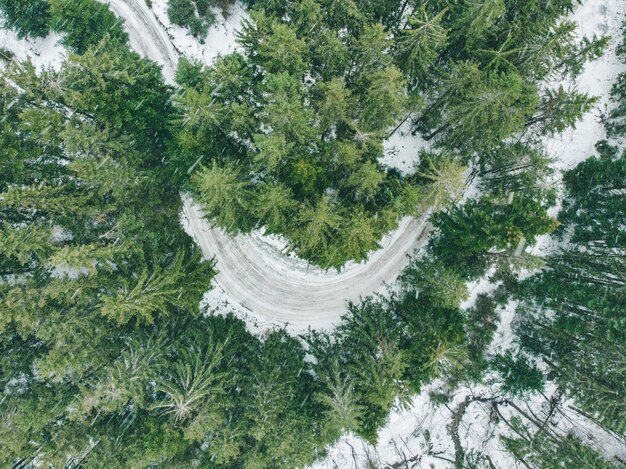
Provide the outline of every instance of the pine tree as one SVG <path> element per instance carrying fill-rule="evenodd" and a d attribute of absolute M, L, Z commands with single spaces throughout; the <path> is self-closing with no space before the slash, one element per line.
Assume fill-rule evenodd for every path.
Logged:
<path fill-rule="evenodd" d="M 235 166 L 220 167 L 214 162 L 211 167 L 202 168 L 199 172 L 194 175 L 194 181 L 204 206 L 205 213 L 210 219 L 215 218 L 223 228 L 230 232 L 236 232 L 243 227 L 250 226 L 252 222 L 249 215 L 251 208 L 250 191 L 246 182 L 241 181 Z"/>
<path fill-rule="evenodd" d="M 442 24 L 443 17 L 447 13 L 445 9 L 432 16 L 426 7 L 422 5 L 408 19 L 408 28 L 400 30 L 400 35 L 395 43 L 398 65 L 409 74 L 413 83 L 427 80 L 430 69 L 435 63 L 447 42 L 447 31 Z"/>
<path fill-rule="evenodd" d="M 53 31 L 64 33 L 63 43 L 78 54 L 82 54 L 91 46 L 95 46 L 107 35 L 110 39 L 110 44 L 116 44 L 125 45 L 128 40 L 128 35 L 123 29 L 121 20 L 114 15 L 107 6 L 94 0 L 48 0 L 50 5 L 51 23 Z"/>
<path fill-rule="evenodd" d="M 456 307 L 464 300 L 468 297 L 467 287 L 461 278 L 452 270 L 429 258 L 422 260 L 413 260 L 407 269 L 404 270 L 400 278 L 400 283 L 406 291 L 414 292 L 414 296 L 426 295 L 432 303 L 442 308 L 448 308 L 452 309 Z"/>
<path fill-rule="evenodd" d="M 626 420 L 619 395 L 623 393 L 624 350 L 622 306 L 626 292 L 622 273 L 624 269 L 624 237 L 619 227 L 623 225 L 624 201 L 621 195 L 626 177 L 625 157 L 609 147 L 600 145 L 601 157 L 589 159 L 564 175 L 568 191 L 563 210 L 559 218 L 562 224 L 561 232 L 569 243 L 547 258 L 545 270 L 525 282 L 522 292 L 524 303 L 521 308 L 527 319 L 520 325 L 518 332 L 525 347 L 544 358 L 561 386 L 575 397 L 584 410 L 597 416 L 604 425 L 616 431 L 623 431 Z"/>
<path fill-rule="evenodd" d="M 544 383 L 544 376 L 540 369 L 526 357 L 518 352 L 515 357 L 509 349 L 505 354 L 496 354 L 491 360 L 491 367 L 497 371 L 500 375 L 502 380 L 502 391 L 506 394 L 513 396 L 520 396 L 526 393 L 543 391 Z"/>
<path fill-rule="evenodd" d="M 30 37 L 44 37 L 49 33 L 51 19 L 48 0 L 0 0 L 0 10 L 3 14 L 4 18 L 4 26 L 8 28 L 15 29 L 19 38 Z"/>
<path fill-rule="evenodd" d="M 343 222 L 341 215 L 337 213 L 337 210 L 329 196 L 325 196 L 313 207 L 309 206 L 302 210 L 299 220 L 301 224 L 301 228 L 298 234 L 296 245 L 305 252 L 315 255 L 323 256 L 328 253 L 328 248 L 334 245 L 333 241 L 340 230 Z"/>
<path fill-rule="evenodd" d="M 447 157 L 442 157 L 438 155 L 423 153 L 420 157 L 421 164 L 426 167 L 423 171 L 418 172 L 419 176 L 431 182 L 423 188 L 422 206 L 427 207 L 435 211 L 444 208 L 450 203 L 457 202 L 466 186 L 466 175 L 467 169 L 453 158 Z"/>
<path fill-rule="evenodd" d="M 562 133 L 565 129 L 575 127 L 585 114 L 591 110 L 597 101 L 597 97 L 591 97 L 586 94 L 575 91 L 567 91 L 561 86 L 556 90 L 547 90 L 539 103 L 536 114 L 531 117 L 525 124 L 527 127 L 533 125 L 540 124 L 541 133 L 546 134 L 555 134 Z"/>
<path fill-rule="evenodd" d="M 269 232 L 281 233 L 280 231 L 289 221 L 294 212 L 297 207 L 297 203 L 294 199 L 290 189 L 279 183 L 277 184 L 267 184 L 259 188 L 261 192 L 256 200 L 256 206 L 255 211 L 257 215 Z"/>

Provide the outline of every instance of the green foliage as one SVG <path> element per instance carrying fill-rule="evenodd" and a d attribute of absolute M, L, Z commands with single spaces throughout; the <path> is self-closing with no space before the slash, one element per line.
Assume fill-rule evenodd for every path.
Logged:
<path fill-rule="evenodd" d="M 626 73 L 622 73 L 618 77 L 612 88 L 612 95 L 614 108 L 610 111 L 608 123 L 606 124 L 607 132 L 611 137 L 621 136 L 626 134 L 626 84 Z M 622 62 L 626 61 L 626 26 L 622 30 L 622 42 L 618 48 L 617 52 Z"/>
<path fill-rule="evenodd" d="M 591 98 L 574 90 L 553 89 L 538 86 L 540 80 L 579 75 L 585 63 L 600 57 L 608 42 L 606 37 L 577 39 L 574 33 L 575 23 L 558 19 L 572 9 L 575 2 L 566 0 L 545 5 L 534 2 L 491 0 L 436 3 L 416 9 L 398 38 L 400 64 L 408 75 L 416 93 L 424 93 L 427 105 L 417 121 L 416 129 L 440 146 L 461 150 L 469 156 L 476 151 L 490 150 L 508 136 L 526 132 L 551 133 L 576 123 L 595 101 Z M 418 58 L 410 55 L 411 46 L 422 52 Z"/>
<path fill-rule="evenodd" d="M 342 323 L 331 337 L 318 333 L 312 333 L 307 336 L 309 351 L 317 360 L 313 368 L 319 378 L 322 393 L 317 398 L 324 406 L 324 434 L 335 435 L 341 429 L 354 431 L 371 442 L 376 442 L 378 428 L 385 422 L 391 409 L 408 405 L 412 394 L 419 392 L 422 385 L 437 376 L 455 371 L 465 361 L 463 317 L 450 297 L 445 307 L 439 306 L 428 296 L 439 292 L 424 289 L 417 299 L 414 285 L 402 285 L 390 299 L 367 298 L 358 305 L 351 305 Z M 423 260 L 424 264 L 432 264 L 434 260 Z"/>
<path fill-rule="evenodd" d="M 524 318 L 517 329 L 522 345 L 528 350 L 541 356 L 562 389 L 575 398 L 584 411 L 597 418 L 602 425 L 617 432 L 624 432 L 626 417 L 623 406 L 625 353 L 623 304 L 626 300 L 626 291 L 623 279 L 626 243 L 623 232 L 625 208 L 623 194 L 626 177 L 626 155 L 623 148 L 611 146 L 602 140 L 596 146 L 599 156 L 589 158 L 564 174 L 566 193 L 559 219 L 561 226 L 557 234 L 565 243 L 545 259 L 545 268 L 541 272 L 522 283 L 520 311 Z M 622 137 L 625 132 L 620 120 L 626 93 L 621 75 L 612 91 L 612 96 L 617 105 L 606 124 L 608 132 L 614 137 Z M 576 447 L 574 453 L 585 461 L 586 467 L 601 466 L 585 448 Z"/>
<path fill-rule="evenodd" d="M 214 163 L 210 168 L 203 168 L 194 175 L 195 185 L 204 204 L 207 217 L 215 218 L 217 223 L 231 233 L 235 233 L 249 225 L 248 219 L 250 208 L 250 191 L 245 180 L 241 181 L 236 169 L 232 166 L 221 168 Z"/>
<path fill-rule="evenodd" d="M 0 0 L 0 11 L 4 18 L 3 26 L 8 28 L 15 29 L 19 38 L 30 37 L 44 37 L 49 33 L 50 15 L 48 0 Z"/>
<path fill-rule="evenodd" d="M 514 426 L 519 427 L 520 437 L 503 437 L 504 444 L 517 460 L 533 467 L 549 469 L 559 467 L 589 469 L 610 469 L 616 467 L 605 459 L 602 455 L 582 442 L 576 436 L 569 434 L 557 439 L 542 432 L 532 434 L 522 425 L 518 423 Z"/>
<path fill-rule="evenodd" d="M 237 165 L 238 181 L 246 185 L 249 203 L 245 215 L 238 220 L 220 215 L 212 202 L 207 214 L 219 227 L 237 232 L 265 225 L 270 232 L 285 235 L 298 255 L 323 267 L 341 267 L 350 259 L 362 261 L 401 216 L 418 211 L 416 204 L 409 202 L 410 183 L 396 173 L 388 171 L 377 161 L 382 155 L 381 141 L 387 131 L 407 109 L 406 80 L 401 71 L 393 65 L 383 24 L 370 20 L 360 33 L 353 32 L 354 44 L 339 35 L 340 26 L 329 28 L 323 24 L 332 7 L 314 2 L 292 2 L 286 5 L 292 21 L 282 18 L 283 7 L 269 5 L 253 11 L 250 20 L 244 23 L 239 39 L 247 55 L 232 54 L 221 59 L 205 70 L 193 70 L 184 62 L 179 73 L 184 86 L 178 102 L 183 114 L 183 128 L 179 136 L 184 161 L 191 162 L 206 155 L 224 169 Z M 200 180 L 192 175 L 191 186 L 197 192 Z M 351 60 L 359 64 L 352 70 L 347 66 Z M 183 76 L 194 73 L 193 82 Z M 275 201 L 276 209 L 268 206 Z"/>
<path fill-rule="evenodd" d="M 502 381 L 502 391 L 506 394 L 513 396 L 520 396 L 530 392 L 542 392 L 544 384 L 544 377 L 542 372 L 531 362 L 523 355 L 518 353 L 515 357 L 509 349 L 505 354 L 496 354 L 491 360 L 490 366 L 500 374 Z"/>
<path fill-rule="evenodd" d="M 437 231 L 429 246 L 432 251 L 445 265 L 452 266 L 463 263 L 456 271 L 467 278 L 476 278 L 481 276 L 493 262 L 513 263 L 516 256 L 515 252 L 521 242 L 533 243 L 536 236 L 553 231 L 557 223 L 546 214 L 547 205 L 540 196 L 527 193 L 513 195 L 511 202 L 497 198 L 490 199 L 484 196 L 479 200 L 470 200 L 462 206 L 452 208 L 447 212 L 437 214 L 433 220 Z"/>
<path fill-rule="evenodd" d="M 479 294 L 476 299 L 475 303 L 466 313 L 465 329 L 467 338 L 468 358 L 472 364 L 470 372 L 472 377 L 479 377 L 482 371 L 486 370 L 487 362 L 485 355 L 488 347 L 492 340 L 498 325 L 499 317 L 494 299 L 487 295 L 483 294 Z"/>
<path fill-rule="evenodd" d="M 625 419 L 621 396 L 624 391 L 623 373 L 625 347 L 623 305 L 626 300 L 626 291 L 623 280 L 625 239 L 623 233 L 625 207 L 622 193 L 626 179 L 626 156 L 603 143 L 598 145 L 601 157 L 588 159 L 564 175 L 567 191 L 563 210 L 558 218 L 563 223 L 558 233 L 567 238 L 568 243 L 545 259 L 546 266 L 544 270 L 524 283 L 522 310 L 525 318 L 518 330 L 522 343 L 528 350 L 540 354 L 549 365 L 559 384 L 572 395 L 588 413 L 596 413 L 605 426 L 623 432 Z"/>
<path fill-rule="evenodd" d="M 223 167 L 237 166 L 239 180 L 248 184 L 251 207 L 235 227 L 232 215 L 222 219 L 214 209 L 207 215 L 224 229 L 243 232 L 268 224 L 267 195 L 279 197 L 287 215 L 272 214 L 269 231 L 286 236 L 296 254 L 324 268 L 342 266 L 349 260 L 362 261 L 402 216 L 437 210 L 459 197 L 464 169 L 471 158 L 483 168 L 500 148 L 525 146 L 502 143 L 513 136 L 551 134 L 575 125 L 596 99 L 573 90 L 545 88 L 541 82 L 580 74 L 583 64 L 598 57 L 606 45 L 606 38 L 576 40 L 574 23 L 559 20 L 572 6 L 572 0 L 565 0 L 547 6 L 498 0 L 414 5 L 410 2 L 327 2 L 295 1 L 255 3 L 249 20 L 245 21 L 238 39 L 245 53 L 228 55 L 203 71 L 184 62 L 179 73 L 183 89 L 178 100 L 183 117 L 179 139 L 181 158 L 192 173 L 198 160 L 208 159 Z M 438 146 L 423 159 L 418 174 L 408 178 L 381 165 L 382 141 L 406 114 L 412 115 L 416 130 Z M 522 208 L 538 214 L 529 231 L 539 234 L 548 230 L 543 201 Z M 307 231 L 298 225 L 311 220 L 317 206 L 321 213 L 334 213 L 323 228 Z M 497 226 L 509 231 L 511 241 L 517 228 Z M 350 234 L 341 237 L 348 227 L 357 225 Z M 191 177 L 191 188 L 199 181 Z"/>
<path fill-rule="evenodd" d="M 541 124 L 541 133 L 546 134 L 555 134 L 562 133 L 566 128 L 574 127 L 581 118 L 583 114 L 589 112 L 597 101 L 597 98 L 592 98 L 585 94 L 574 91 L 567 91 L 561 86 L 555 90 L 547 90 L 538 107 L 536 115 L 525 124 L 532 125 Z"/>
<path fill-rule="evenodd" d="M 451 70 L 451 76 L 447 81 L 446 97 L 447 105 L 446 123 L 425 138 L 431 139 L 443 131 L 446 135 L 445 146 L 451 149 L 458 148 L 470 152 L 474 149 L 490 148 L 503 141 L 506 137 L 523 130 L 526 123 L 536 111 L 537 103 L 535 86 L 525 82 L 518 73 L 511 73 L 484 71 L 476 64 L 464 63 Z M 469 130 L 474 133 L 473 138 L 467 139 Z M 477 134 L 475 129 L 481 129 Z"/>
<path fill-rule="evenodd" d="M 448 39 L 448 33 L 442 22 L 446 13 L 445 9 L 435 14 L 430 14 L 426 6 L 422 5 L 408 18 L 407 27 L 400 31 L 400 35 L 396 42 L 398 63 L 405 68 L 415 82 L 416 87 L 421 82 L 427 80 L 430 68 L 437 60 Z"/>
<path fill-rule="evenodd" d="M 453 158 L 437 155 L 433 153 L 423 152 L 420 156 L 420 166 L 418 169 L 417 176 L 431 183 L 421 188 L 422 198 L 422 204 L 429 209 L 436 211 L 444 208 L 450 204 L 457 202 L 461 197 L 463 192 L 466 187 L 466 176 L 467 168 Z"/>
<path fill-rule="evenodd" d="M 130 423 L 122 424 L 126 418 L 139 419 L 146 432 L 133 425 L 130 433 L 146 434 L 142 442 L 146 460 L 176 456 L 177 438 L 158 450 L 149 448 L 153 423 L 138 415 L 125 415 L 134 406 L 143 406 L 153 393 L 150 382 L 161 365 L 165 345 L 144 324 L 160 325 L 166 317 L 193 316 L 212 275 L 212 264 L 202 262 L 176 220 L 181 206 L 177 188 L 172 183 L 172 167 L 164 161 L 168 135 L 163 123 L 171 119 L 170 89 L 162 84 L 157 67 L 133 53 L 104 43 L 80 56 L 72 55 L 60 70 L 37 73 L 30 63 L 8 65 L 0 87 L 0 103 L 6 111 L 0 138 L 3 154 L 0 214 L 2 234 L 0 264 L 0 346 L 3 358 L 0 377 L 3 389 L 10 382 L 23 383 L 0 404 L 3 466 L 40 455 L 42 463 L 62 467 L 70 456 L 78 460 L 88 454 L 107 465 L 119 466 L 119 451 L 113 443 Z M 100 440 L 103 446 L 93 449 L 90 442 Z M 167 429 L 159 428 L 160 437 L 166 438 Z M 134 458 L 130 450 L 126 460 Z"/>
<path fill-rule="evenodd" d="M 108 36 L 108 44 L 115 45 L 126 45 L 128 37 L 122 26 L 122 21 L 113 14 L 106 5 L 93 0 L 48 0 L 50 5 L 51 23 L 51 29 L 64 34 L 63 43 L 76 53 L 82 54 L 91 46 L 95 46 Z"/>
<path fill-rule="evenodd" d="M 430 301 L 434 304 L 442 308 L 455 308 L 463 301 L 467 299 L 468 295 L 467 288 L 463 280 L 451 269 L 445 267 L 432 258 L 418 259 L 413 260 L 409 265 L 402 273 L 399 280 L 404 289 L 410 291 L 415 291 L 416 296 L 422 294 L 427 295 Z"/>

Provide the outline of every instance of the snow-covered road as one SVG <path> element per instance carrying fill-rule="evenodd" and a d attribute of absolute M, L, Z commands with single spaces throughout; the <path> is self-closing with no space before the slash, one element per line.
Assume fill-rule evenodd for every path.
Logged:
<path fill-rule="evenodd" d="M 368 262 L 361 264 L 352 264 L 339 273 L 332 271 L 324 272 L 292 257 L 281 254 L 279 247 L 269 239 L 256 232 L 251 235 L 232 237 L 225 235 L 219 228 L 211 228 L 203 218 L 200 208 L 186 198 L 184 207 L 186 224 L 207 257 L 215 255 L 219 272 L 216 279 L 219 286 L 232 300 L 236 300 L 241 306 L 274 321 L 291 323 L 300 329 L 309 326 L 316 328 L 325 328 L 336 322 L 346 310 L 346 300 L 356 302 L 360 299 L 384 288 L 386 282 L 392 282 L 408 261 L 408 257 L 426 238 L 430 230 L 430 224 L 425 220 L 406 217 L 397 229 L 383 240 L 383 248 L 371 254 Z"/>
<path fill-rule="evenodd" d="M 184 224 L 200 246 L 205 257 L 215 257 L 219 272 L 216 279 L 219 289 L 227 298 L 228 303 L 237 305 L 257 316 L 263 316 L 271 322 L 292 324 L 296 329 L 328 327 L 337 322 L 345 311 L 347 302 L 354 301 L 384 289 L 386 282 L 392 282 L 408 261 L 408 256 L 426 239 L 431 227 L 425 219 L 405 218 L 397 229 L 383 240 L 381 250 L 374 252 L 366 263 L 349 265 L 340 272 L 320 270 L 281 252 L 279 243 L 256 232 L 248 236 L 229 237 L 203 219 L 200 208 L 185 197 L 184 212 Z M 137 51 L 162 65 L 164 75 L 169 81 L 173 78 L 178 55 L 169 35 L 157 17 L 146 5 L 144 0 L 105 0 L 114 12 L 124 19 L 131 45 Z"/>

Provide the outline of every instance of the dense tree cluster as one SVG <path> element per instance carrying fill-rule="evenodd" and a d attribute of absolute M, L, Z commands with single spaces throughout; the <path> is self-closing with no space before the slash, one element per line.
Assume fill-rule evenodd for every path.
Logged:
<path fill-rule="evenodd" d="M 95 45 L 107 35 L 111 38 L 109 42 L 117 42 L 121 44 L 126 44 L 128 38 L 122 27 L 122 22 L 104 4 L 91 0 L 0 0 L 0 12 L 4 17 L 4 26 L 15 29 L 19 37 L 45 37 L 50 30 L 63 34 L 62 43 L 73 51 L 81 54 L 85 52 L 89 46 Z"/>
<path fill-rule="evenodd" d="M 564 174 L 566 193 L 559 219 L 561 225 L 556 233 L 561 242 L 558 250 L 545 259 L 545 266 L 539 274 L 525 281 L 518 293 L 523 302 L 518 313 L 523 317 L 517 332 L 524 347 L 540 356 L 549 367 L 551 375 L 568 394 L 574 397 L 583 410 L 594 416 L 605 426 L 619 433 L 626 432 L 626 410 L 624 406 L 626 358 L 626 317 L 624 309 L 626 302 L 626 230 L 626 151 L 623 146 L 612 146 L 604 140 L 596 145 L 598 156 L 589 158 Z M 626 133 L 622 124 L 626 90 L 623 85 L 626 74 L 622 74 L 612 90 L 615 106 L 607 123 L 607 129 L 612 136 L 623 139 Z"/>
<path fill-rule="evenodd" d="M 552 89 L 540 84 L 545 78 L 576 75 L 584 62 L 600 54 L 607 39 L 575 41 L 573 23 L 557 21 L 573 7 L 570 0 L 543 5 L 525 2 L 367 2 L 294 0 L 256 3 L 238 39 L 245 52 L 227 55 L 206 70 L 184 61 L 178 76 L 183 90 L 177 102 L 184 116 L 179 140 L 184 161 L 197 168 L 190 185 L 206 208 L 207 216 L 223 229 L 234 233 L 264 226 L 268 232 L 285 235 L 298 255 L 323 267 L 340 267 L 350 259 L 362 261 L 402 216 L 422 213 L 441 200 L 430 197 L 455 177 L 463 183 L 463 169 L 472 158 L 484 165 L 517 164 L 504 149 L 503 162 L 495 150 L 507 137 L 524 132 L 535 134 L 557 132 L 574 123 L 593 104 L 593 99 L 574 90 Z M 415 128 L 439 149 L 423 159 L 422 173 L 407 178 L 380 163 L 383 141 L 400 121 L 412 117 Z M 540 209 L 541 202 L 519 199 L 499 216 L 507 216 L 507 211 Z M 546 223 L 538 219 L 535 230 L 545 229 Z M 485 210 L 484 204 L 464 210 Z M 521 160 L 524 151 L 514 150 Z"/>
<path fill-rule="evenodd" d="M 3 16 L 3 26 L 14 29 L 20 38 L 31 36 L 32 37 L 45 37 L 48 33 L 50 28 L 49 24 L 51 19 L 49 8 L 48 0 L 0 0 L 0 11 Z"/>
<path fill-rule="evenodd" d="M 565 240 L 564 245 L 558 252 L 548 257 L 544 271 L 526 282 L 523 290 L 525 303 L 520 313 L 524 319 L 519 328 L 519 333 L 525 347 L 543 357 L 561 386 L 575 397 L 584 410 L 596 415 L 608 427 L 620 432 L 626 431 L 626 411 L 624 407 L 626 352 L 624 303 L 626 305 L 626 284 L 623 275 L 626 269 L 626 205 L 624 195 L 626 188 L 626 156 L 623 149 L 612 148 L 603 143 L 598 146 L 600 156 L 590 158 L 565 175 L 568 195 L 564 202 L 564 208 L 559 218 L 562 224 L 559 233 Z"/>
<path fill-rule="evenodd" d="M 4 466 L 40 454 L 43 461 L 62 467 L 69 454 L 78 458 L 91 447 L 94 435 L 112 423 L 102 422 L 101 430 L 87 431 L 81 421 L 100 412 L 124 414 L 131 402 L 138 400 L 150 387 L 134 375 L 150 365 L 154 351 L 137 342 L 136 329 L 161 322 L 161 318 L 192 315 L 212 276 L 212 264 L 199 262 L 199 253 L 179 227 L 180 197 L 171 177 L 172 167 L 162 162 L 169 140 L 167 122 L 173 110 L 170 101 L 171 90 L 163 84 L 159 67 L 113 42 L 103 42 L 81 55 L 72 55 L 60 71 L 45 71 L 37 75 L 31 63 L 6 64 L 0 86 L 2 160 L 0 186 L 0 329 L 2 406 L 0 458 Z"/>
<path fill-rule="evenodd" d="M 486 368 L 498 372 L 503 397 L 541 391 L 546 378 L 528 355 L 535 354 L 550 367 L 550 375 L 589 415 L 616 432 L 624 432 L 624 249 L 626 159 L 623 150 L 599 143 L 599 154 L 565 174 L 566 196 L 558 222 L 546 215 L 556 196 L 547 184 L 552 164 L 533 137 L 562 130 L 576 122 L 594 100 L 575 91 L 546 88 L 543 79 L 579 73 L 584 62 L 598 54 L 606 40 L 574 40 L 572 23 L 558 19 L 572 8 L 572 1 L 387 1 L 316 0 L 256 2 L 240 37 L 244 52 L 227 55 L 208 68 L 181 59 L 177 90 L 163 83 L 159 67 L 129 50 L 120 20 L 96 0 L 0 1 L 3 19 L 22 36 L 58 31 L 72 53 L 59 70 L 36 71 L 31 63 L 4 62 L 0 79 L 0 369 L 0 466 L 288 468 L 310 465 L 342 432 L 352 431 L 373 443 L 391 408 L 404 405 L 436 376 L 449 382 L 480 381 Z M 337 331 L 292 337 L 280 330 L 253 337 L 238 318 L 200 315 L 198 304 L 215 271 L 180 228 L 180 189 L 191 189 L 204 203 L 208 216 L 230 233 L 261 227 L 287 236 L 298 254 L 323 266 L 340 266 L 349 259 L 363 260 L 401 215 L 435 211 L 433 238 L 401 274 L 393 294 L 351 305 Z M 507 449 L 530 467 L 605 467 L 608 463 L 577 439 L 529 430 L 513 419 Z M 434 146 L 421 154 L 414 174 L 404 176 L 380 164 L 381 142 L 406 115 Z M 496 306 L 505 303 L 511 290 L 519 297 L 521 319 L 517 332 L 524 351 L 490 356 L 486 352 L 498 322 Z M 541 271 L 518 285 L 516 273 L 542 264 L 524 250 L 539 235 L 553 231 L 566 242 L 545 260 Z M 467 283 L 491 271 L 502 287 L 492 296 L 482 294 L 468 311 L 459 307 L 468 297 Z M 623 136 L 624 77 L 614 88 L 618 104 L 607 125 L 612 136 Z M 479 195 L 461 199 L 469 166 Z M 195 0 L 194 15 L 207 3 Z M 471 460 L 460 453 L 458 467 Z"/>
<path fill-rule="evenodd" d="M 312 335 L 301 341 L 278 330 L 259 340 L 248 333 L 239 319 L 197 316 L 197 304 L 211 277 L 211 263 L 201 263 L 177 222 L 180 205 L 173 166 L 164 158 L 171 143 L 168 125 L 173 109 L 168 103 L 170 90 L 160 82 L 158 67 L 117 45 L 104 42 L 80 55 L 72 55 L 61 71 L 36 73 L 30 64 L 8 64 L 2 87 L 3 124 L 2 145 L 7 158 L 2 166 L 1 313 L 0 343 L 2 350 L 0 385 L 4 390 L 0 426 L 2 463 L 28 466 L 33 460 L 56 467 L 88 463 L 97 467 L 193 466 L 194 461 L 208 467 L 297 467 L 311 462 L 346 429 L 355 431 L 372 440 L 400 394 L 404 402 L 438 371 L 438 360 L 463 339 L 463 319 L 453 298 L 439 304 L 436 289 L 417 298 L 411 286 L 391 300 L 372 300 L 353 306 L 344 324 L 334 336 Z M 317 357 L 315 364 L 304 360 L 305 350 Z M 116 81 L 102 79 L 114 74 Z"/>

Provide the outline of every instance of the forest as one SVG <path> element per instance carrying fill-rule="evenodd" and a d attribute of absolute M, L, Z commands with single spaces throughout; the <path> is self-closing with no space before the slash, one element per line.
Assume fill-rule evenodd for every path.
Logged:
<path fill-rule="evenodd" d="M 626 445 L 626 123 L 626 71 L 611 89 L 612 108 L 603 118 L 607 138 L 596 143 L 596 153 L 562 175 L 562 189 L 553 183 L 557 170 L 541 139 L 576 126 L 599 98 L 559 84 L 575 78 L 615 40 L 626 63 L 626 36 L 580 38 L 569 16 L 578 4 L 573 0 L 328 0 L 246 1 L 248 16 L 238 33 L 239 50 L 206 64 L 182 56 L 173 85 L 165 82 L 159 65 L 133 51 L 122 20 L 97 0 L 0 0 L 0 21 L 22 39 L 59 34 L 68 54 L 60 67 L 39 68 L 0 46 L 0 467 L 22 468 L 303 468 L 320 459 L 341 436 L 349 432 L 373 444 L 393 409 L 406 408 L 428 384 L 440 379 L 445 391 L 430 398 L 445 407 L 461 385 L 478 386 L 497 376 L 497 392 L 487 399 L 511 432 L 502 439 L 511 459 L 526 468 L 622 468 L 626 461 L 608 457 L 573 434 L 560 434 L 516 402 L 553 386 L 583 414 Z M 325 270 L 365 261 L 404 216 L 428 216 L 433 227 L 427 245 L 412 256 L 389 295 L 375 295 L 349 305 L 338 328 L 293 336 L 281 328 L 256 336 L 234 315 L 207 315 L 199 306 L 221 265 L 206 259 L 180 224 L 183 192 L 200 202 L 209 221 L 233 236 L 260 228 L 286 239 L 291 253 Z M 169 0 L 169 19 L 201 40 L 231 2 Z M 383 143 L 404 124 L 424 140 L 414 172 L 405 173 L 382 163 Z M 515 301 L 514 346 L 500 354 L 489 351 L 502 307 Z M 464 451 L 453 421 L 449 429 L 457 451 L 444 468 L 497 468 L 488 455 Z M 468 283 L 486 278 L 498 286 L 467 307 Z M 541 257 L 530 250 L 541 235 L 557 247 Z M 505 405 L 519 414 L 509 419 Z M 562 204 L 557 217 L 549 208 Z"/>

